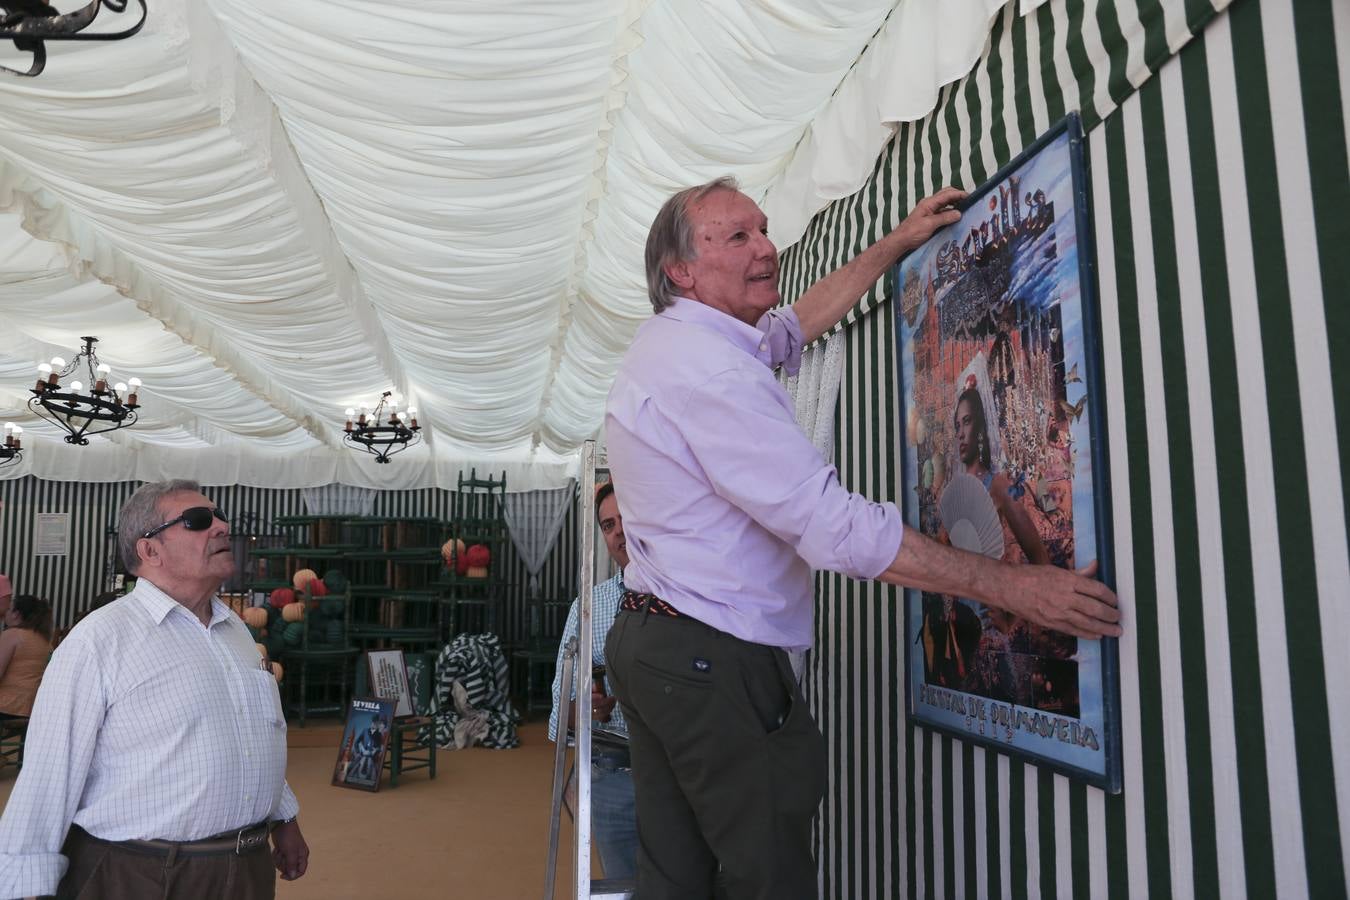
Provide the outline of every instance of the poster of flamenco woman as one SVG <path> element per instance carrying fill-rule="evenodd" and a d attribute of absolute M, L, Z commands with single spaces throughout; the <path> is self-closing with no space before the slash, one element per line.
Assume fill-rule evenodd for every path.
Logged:
<path fill-rule="evenodd" d="M 901 261 L 896 270 L 902 417 L 902 507 L 908 524 L 938 541 L 1015 564 L 1049 564 L 1081 570 L 1113 584 L 1101 369 L 1083 136 L 1077 116 L 1066 118 L 966 200 L 962 217 Z M 1041 627 L 972 599 L 911 590 L 906 595 L 908 713 L 920 724 L 1030 760 L 1116 792 L 1120 791 L 1119 714 L 1115 640 L 1083 640 Z"/>

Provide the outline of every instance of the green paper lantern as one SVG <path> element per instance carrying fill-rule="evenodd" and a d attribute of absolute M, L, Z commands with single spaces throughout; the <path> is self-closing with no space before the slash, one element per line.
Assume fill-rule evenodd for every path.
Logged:
<path fill-rule="evenodd" d="M 323 580 L 324 584 L 330 594 L 340 594 L 346 591 L 349 585 L 348 578 L 339 570 L 335 569 L 331 569 L 324 573 Z"/>

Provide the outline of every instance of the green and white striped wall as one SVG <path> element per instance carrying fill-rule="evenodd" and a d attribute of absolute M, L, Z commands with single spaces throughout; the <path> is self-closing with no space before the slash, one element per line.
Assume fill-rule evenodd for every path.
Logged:
<path fill-rule="evenodd" d="M 1118 584 L 1128 631 L 1120 643 L 1125 789 L 1118 798 L 909 724 L 903 716 L 903 613 L 893 590 L 826 575 L 820 583 L 812 704 L 830 745 L 831 785 L 818 825 L 822 898 L 1345 898 L 1350 863 L 1350 614 L 1346 478 L 1350 465 L 1350 172 L 1346 150 L 1350 96 L 1350 4 L 1342 0 L 1236 0 L 1232 3 L 1054 0 L 1024 18 L 1009 8 L 995 24 L 985 56 L 925 120 L 900 129 L 865 190 L 824 210 L 784 260 L 785 294 L 792 296 L 897 222 L 914 201 L 944 183 L 975 187 L 1068 110 L 1081 109 L 1088 132 L 1102 319 Z M 837 460 L 845 485 L 875 497 L 896 497 L 897 401 L 894 316 L 887 285 L 879 285 L 845 323 L 848 358 L 840 404 Z"/>
<path fill-rule="evenodd" d="M 138 486 L 135 482 L 81 484 L 40 480 L 30 476 L 0 482 L 0 571 L 10 575 L 17 593 L 33 593 L 52 601 L 57 628 L 67 625 L 102 591 L 116 546 L 106 532 L 114 525 L 119 508 Z M 280 516 L 305 514 L 303 491 L 233 486 L 207 486 L 203 492 L 234 519 L 252 515 L 265 524 Z M 576 508 L 572 510 L 540 574 L 541 597 L 574 597 L 579 562 Z M 513 545 L 508 547 L 501 565 L 508 587 L 497 630 L 504 641 L 518 643 L 529 637 L 526 603 L 528 574 Z M 376 492 L 373 515 L 384 517 L 434 517 L 446 520 L 452 516 L 454 492 L 431 489 Z M 34 516 L 44 513 L 70 514 L 70 547 L 67 556 L 33 556 Z M 562 621 L 551 624 L 554 631 L 561 631 Z"/>

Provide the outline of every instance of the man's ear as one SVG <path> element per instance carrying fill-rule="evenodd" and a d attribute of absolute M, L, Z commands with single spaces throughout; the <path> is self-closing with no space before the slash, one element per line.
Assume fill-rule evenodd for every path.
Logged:
<path fill-rule="evenodd" d="M 137 541 L 136 550 L 140 563 L 138 570 L 145 567 L 157 567 L 161 561 L 159 549 L 155 542 L 150 539 L 142 538 Z"/>
<path fill-rule="evenodd" d="M 688 291 L 693 285 L 694 279 L 687 263 L 681 260 L 665 264 L 663 268 L 668 279 L 677 287 L 684 291 Z"/>

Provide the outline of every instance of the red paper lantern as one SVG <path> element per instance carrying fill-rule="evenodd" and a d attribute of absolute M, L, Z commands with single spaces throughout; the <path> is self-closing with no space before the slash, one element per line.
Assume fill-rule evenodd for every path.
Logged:
<path fill-rule="evenodd" d="M 293 589 L 289 588 L 277 588 L 272 591 L 269 596 L 269 604 L 275 608 L 280 609 L 291 603 L 295 602 L 295 593 Z"/>

